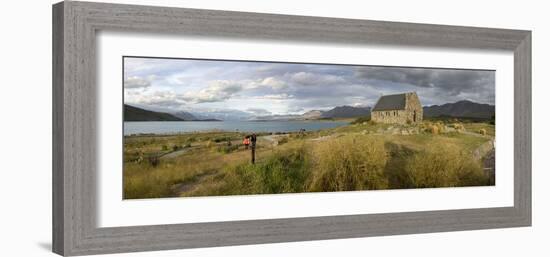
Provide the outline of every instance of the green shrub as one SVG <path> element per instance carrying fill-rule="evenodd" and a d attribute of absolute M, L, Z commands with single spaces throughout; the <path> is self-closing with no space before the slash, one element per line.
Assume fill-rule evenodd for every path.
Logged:
<path fill-rule="evenodd" d="M 233 152 L 237 150 L 238 150 L 238 145 L 226 145 L 222 146 L 218 146 L 217 151 L 225 154 Z"/>
<path fill-rule="evenodd" d="M 385 149 L 383 140 L 363 135 L 349 135 L 340 138 L 322 142 L 314 149 L 314 169 L 309 186 L 309 191 L 343 191 L 373 189 L 384 189 L 388 187 L 388 181 L 382 172 L 388 159 L 388 155 Z"/>
<path fill-rule="evenodd" d="M 151 156 L 148 157 L 148 162 L 152 167 L 156 167 L 160 164 L 160 160 L 159 156 L 155 155 Z"/>
<path fill-rule="evenodd" d="M 366 116 L 364 117 L 360 117 L 356 119 L 352 122 L 350 123 L 353 124 L 362 124 L 366 122 L 368 122 L 372 119 L 371 118 L 370 116 Z"/>
<path fill-rule="evenodd" d="M 226 141 L 230 141 L 231 139 L 230 137 L 226 136 L 221 136 L 223 137 L 218 137 L 214 139 L 214 142 L 218 143 Z"/>
<path fill-rule="evenodd" d="M 269 194 L 299 192 L 304 192 L 306 179 L 309 175 L 308 163 L 305 145 L 299 145 L 283 151 L 277 151 L 267 159 L 255 164 L 243 164 L 227 167 L 224 172 L 216 177 L 212 183 L 205 184 L 196 190 L 192 195 L 227 195 L 250 194 Z"/>

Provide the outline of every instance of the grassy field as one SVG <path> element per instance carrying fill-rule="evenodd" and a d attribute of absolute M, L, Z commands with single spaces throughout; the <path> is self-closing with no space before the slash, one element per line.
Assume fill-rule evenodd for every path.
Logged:
<path fill-rule="evenodd" d="M 245 134 L 236 132 L 211 132 L 170 135 L 133 135 L 124 137 L 124 199 L 173 197 L 312 192 L 390 189 L 448 187 L 494 185 L 494 173 L 484 171 L 487 162 L 485 158 L 492 149 L 495 132 L 494 125 L 482 122 L 461 122 L 456 120 L 428 121 L 420 124 L 404 125 L 376 124 L 363 119 L 345 126 L 313 132 L 282 134 L 259 134 L 256 153 L 257 164 L 250 164 L 250 150 L 245 150 L 241 142 Z"/>

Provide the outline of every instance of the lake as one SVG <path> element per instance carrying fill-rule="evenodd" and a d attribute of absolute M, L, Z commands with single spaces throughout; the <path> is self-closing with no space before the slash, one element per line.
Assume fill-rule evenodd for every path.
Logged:
<path fill-rule="evenodd" d="M 124 122 L 124 135 L 139 134 L 171 134 L 189 132 L 211 131 L 216 130 L 226 131 L 253 132 L 294 132 L 304 128 L 307 131 L 313 131 L 343 126 L 349 123 L 345 121 L 162 121 L 160 122 Z"/>

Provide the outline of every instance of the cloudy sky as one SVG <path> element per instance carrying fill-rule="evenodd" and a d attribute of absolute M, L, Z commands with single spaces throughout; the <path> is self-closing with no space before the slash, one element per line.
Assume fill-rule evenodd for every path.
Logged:
<path fill-rule="evenodd" d="M 285 114 L 298 114 L 311 110 L 324 110 L 343 105 L 358 106 L 373 106 L 380 95 L 417 91 L 423 106 L 466 100 L 482 103 L 494 104 L 495 92 L 495 75 L 493 71 L 409 68 L 365 66 L 250 62 L 144 58 L 125 57 L 124 62 L 124 103 L 153 109 L 180 110 L 195 112 L 218 110 L 236 110 L 256 115 Z"/>

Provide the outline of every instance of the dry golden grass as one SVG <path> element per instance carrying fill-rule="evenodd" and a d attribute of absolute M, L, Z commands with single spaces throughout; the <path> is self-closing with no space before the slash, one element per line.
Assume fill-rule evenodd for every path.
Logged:
<path fill-rule="evenodd" d="M 489 182 L 483 173 L 482 167 L 480 162 L 476 161 L 470 153 L 453 144 L 442 142 L 434 142 L 430 147 L 410 157 L 406 162 L 404 169 L 408 176 L 414 188 L 447 187 L 479 185 L 485 185 Z"/>
<path fill-rule="evenodd" d="M 463 125 L 460 123 L 455 123 L 451 126 L 456 130 L 459 131 L 463 131 L 465 130 L 464 125 Z"/>
<path fill-rule="evenodd" d="M 223 162 L 223 155 L 212 152 L 207 155 L 203 153 L 193 153 L 174 160 L 161 160 L 158 166 L 154 167 L 146 163 L 125 163 L 124 180 L 124 199 L 168 197 L 172 195 L 171 187 L 179 183 L 192 181 L 194 177 L 201 174 L 214 171 L 218 168 L 217 164 Z"/>
<path fill-rule="evenodd" d="M 425 132 L 430 134 L 437 135 L 444 132 L 445 130 L 445 126 L 443 123 L 439 122 L 433 122 L 435 123 L 429 122 L 424 122 L 420 124 L 420 126 L 421 130 Z"/>
<path fill-rule="evenodd" d="M 383 170 L 388 158 L 384 145 L 384 141 L 375 137 L 363 135 L 350 135 L 321 142 L 313 148 L 313 161 L 314 165 L 308 188 L 309 191 L 342 191 L 372 189 L 383 189 L 388 187 L 388 182 L 383 174 Z"/>
<path fill-rule="evenodd" d="M 439 126 L 435 125 L 431 125 L 428 130 L 429 133 L 430 131 L 430 133 L 435 135 L 439 134 L 441 130 L 440 130 Z"/>
<path fill-rule="evenodd" d="M 486 129 L 482 129 L 484 128 L 480 129 L 479 132 L 478 130 L 479 134 L 483 135 L 487 135 L 487 133 Z"/>

